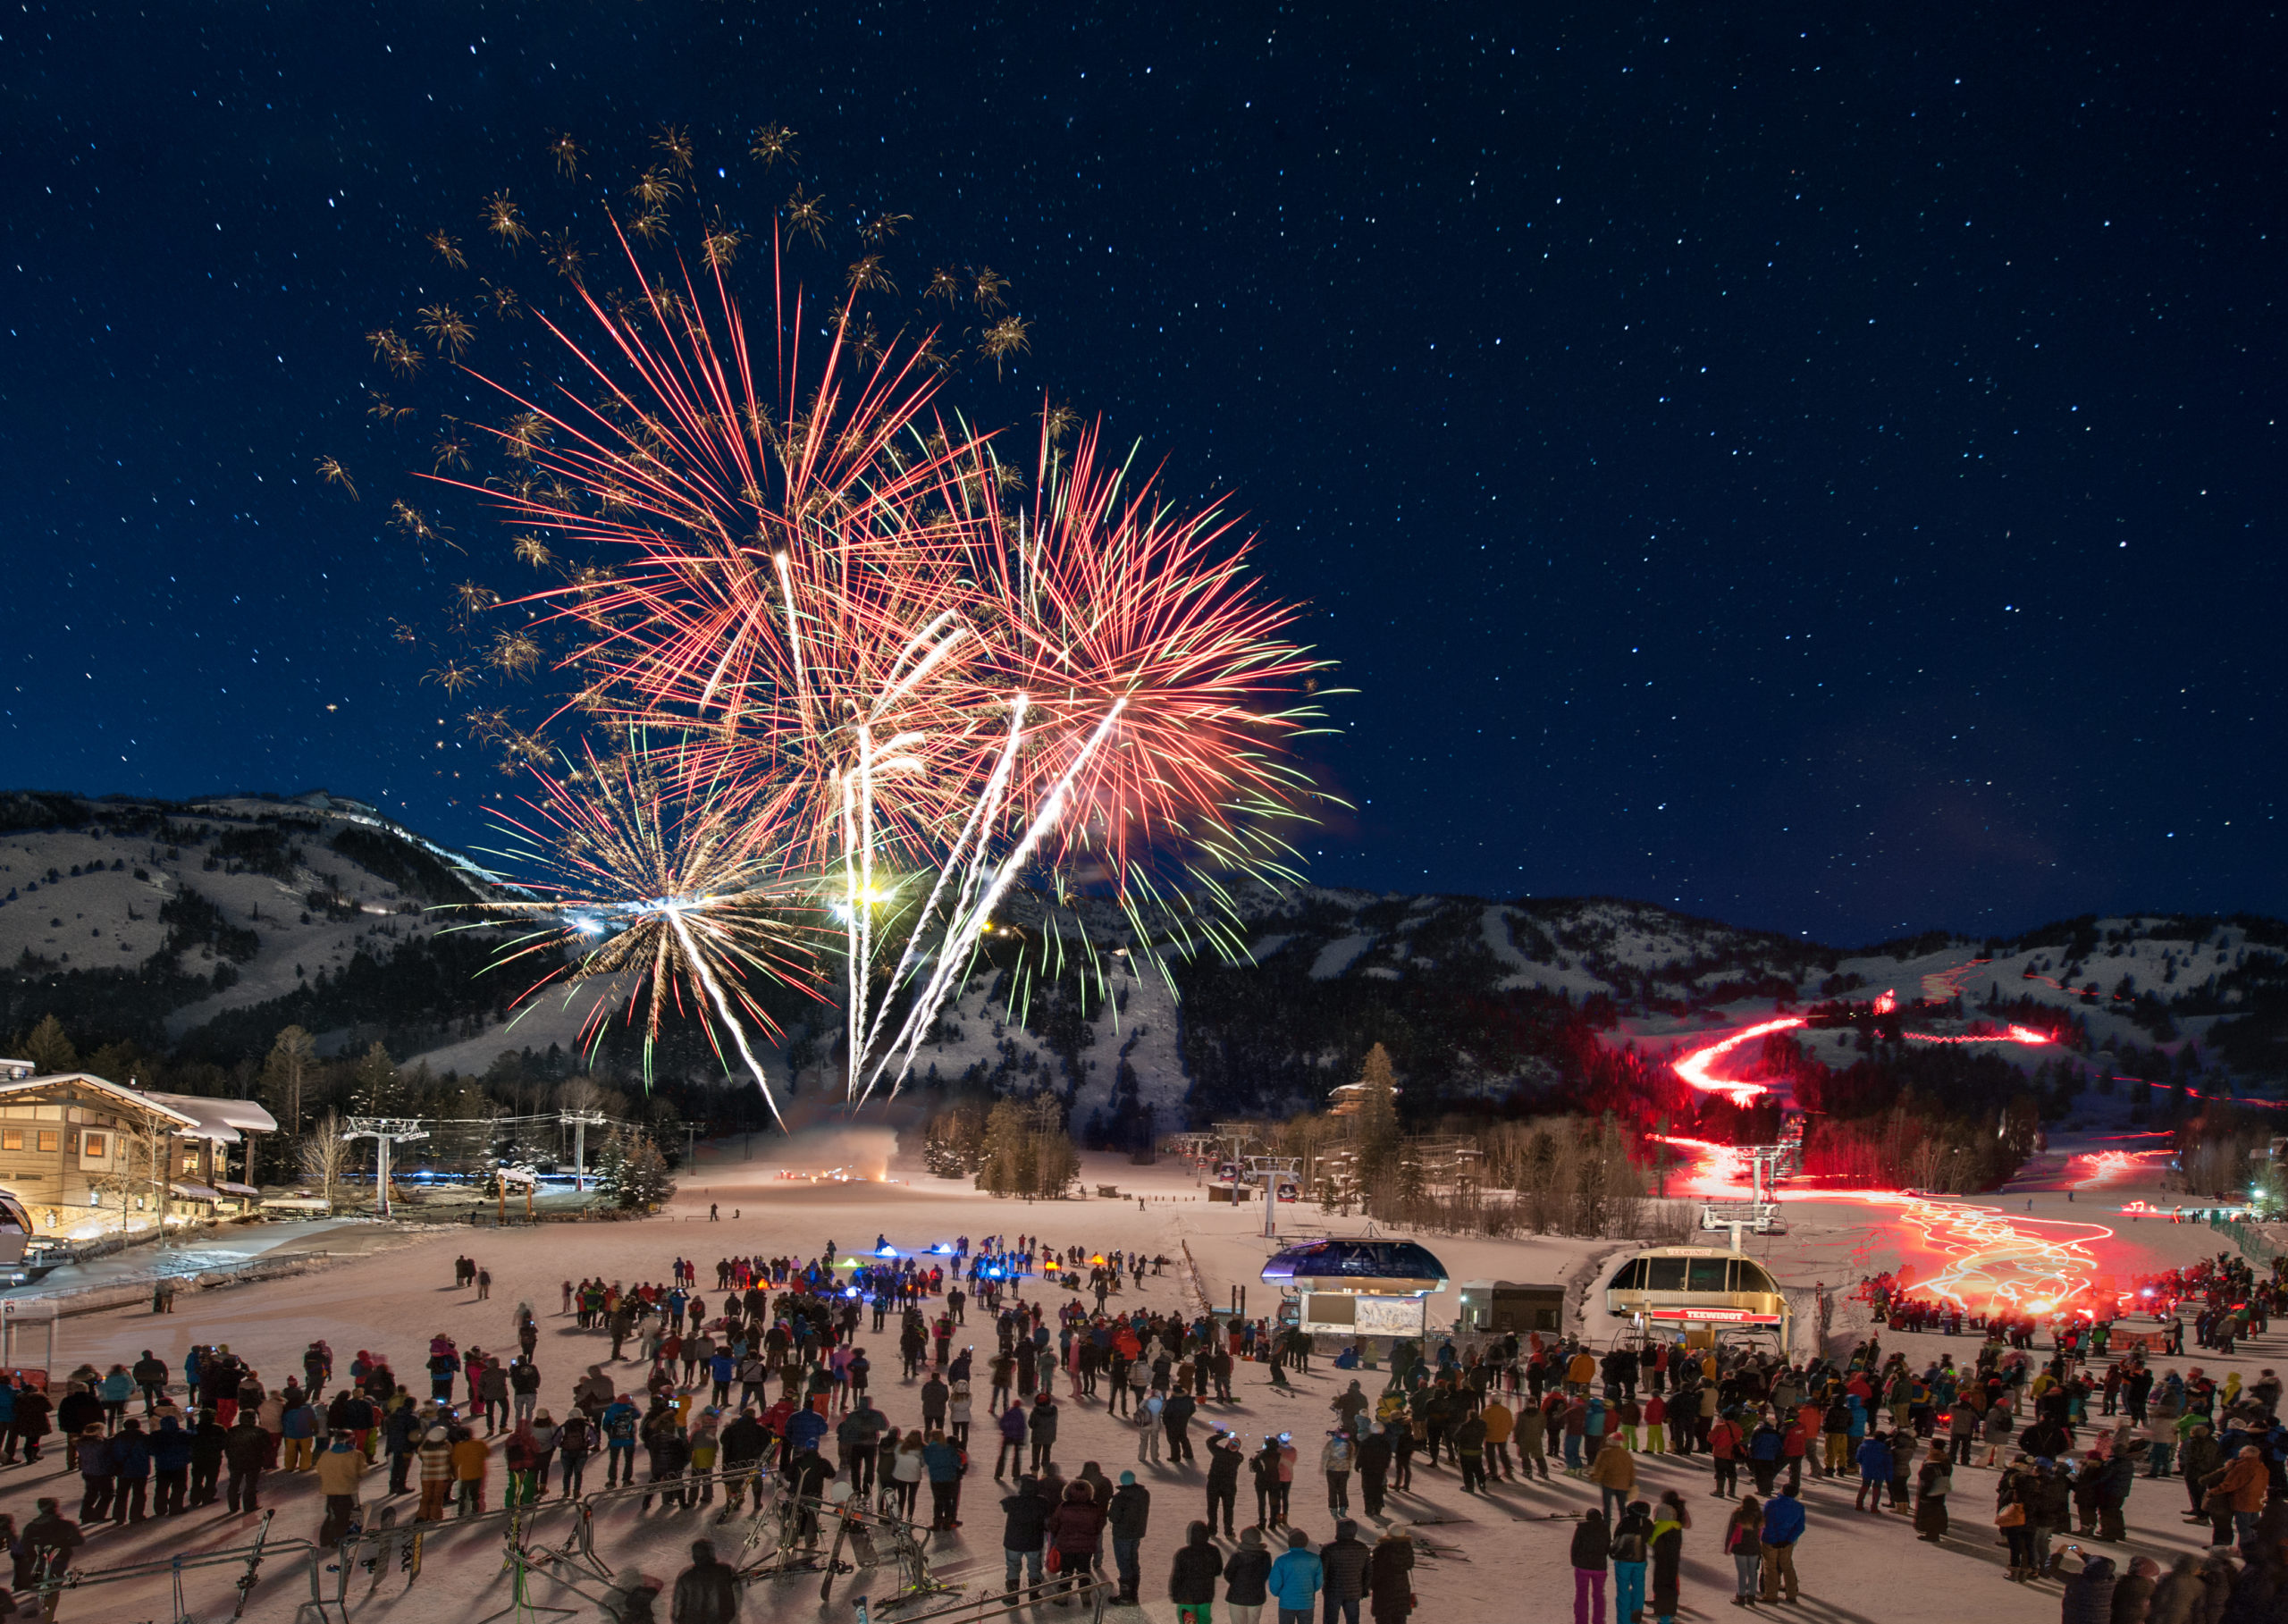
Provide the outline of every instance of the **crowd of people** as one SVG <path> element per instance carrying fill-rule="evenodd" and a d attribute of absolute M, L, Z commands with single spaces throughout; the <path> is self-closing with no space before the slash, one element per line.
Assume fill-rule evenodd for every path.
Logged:
<path fill-rule="evenodd" d="M 314 1479 L 323 1503 L 315 1543 L 338 1545 L 384 1473 L 383 1499 L 416 1494 L 411 1522 L 484 1515 L 498 1482 L 506 1507 L 589 1492 L 588 1467 L 601 1454 L 603 1488 L 638 1485 L 638 1513 L 711 1506 L 720 1493 L 728 1519 L 775 1478 L 795 1493 L 810 1546 L 838 1510 L 898 1519 L 925 1536 L 960 1528 L 977 1384 L 986 1389 L 985 1441 L 995 1442 L 1005 1540 L 1039 1507 L 1040 1538 L 1011 1566 L 1055 1567 L 1061 1589 L 1104 1569 L 1108 1540 L 1121 1601 L 1140 1600 L 1138 1557 L 1150 1493 L 1129 1470 L 1115 1485 L 1093 1460 L 1066 1478 L 1057 1445 L 1060 1376 L 1070 1403 L 1102 1402 L 1139 1429 L 1139 1461 L 1197 1462 L 1191 1420 L 1203 1404 L 1233 1406 L 1232 1362 L 1274 1348 L 1271 1329 L 1115 1304 L 1166 1258 L 1047 1246 L 1033 1235 L 956 1241 L 942 1257 L 902 1257 L 881 1237 L 864 1258 L 841 1260 L 831 1240 L 816 1258 L 721 1258 L 711 1304 L 690 1259 L 671 1259 L 665 1281 L 564 1280 L 558 1312 L 610 1342 L 556 1403 L 543 1402 L 537 1314 L 527 1301 L 514 1306 L 508 1349 L 464 1348 L 441 1331 L 430 1338 L 409 1383 L 383 1354 L 359 1349 L 338 1375 L 333 1348 L 315 1341 L 282 1380 L 256 1369 L 222 1343 L 67 1375 L 53 1407 L 42 1384 L 0 1382 L 1 1462 L 38 1462 L 52 1433 L 81 1486 L 74 1518 L 62 1495 L 41 1496 L 21 1527 L 0 1519 L 19 1589 L 42 1592 L 52 1611 L 60 1579 L 90 1536 L 224 1502 L 229 1514 L 257 1513 L 279 1475 Z M 1411 1548 L 1403 1527 L 1369 1549 L 1346 1519 L 1320 1550 L 1286 1520 L 1281 1496 L 1284 1550 L 1274 1561 L 1258 1526 L 1225 1557 L 1200 1524 L 1176 1554 L 1169 1597 L 1189 1611 L 1202 1586 L 1222 1582 L 1242 1624 L 1265 1600 L 1323 1592 L 1392 1624 L 1411 1609 Z M 722 1624 L 737 1595 L 709 1547 L 678 1585 L 677 1624 Z M 895 1330 L 914 1418 L 894 1423 L 877 1405 L 865 1325 Z M 1218 1428 L 1206 1443 L 1211 1518 L 1232 1436 Z M 467 1257 L 454 1259 L 454 1283 L 489 1297 L 490 1272 Z M 984 1347 L 952 1343 L 975 1317 Z"/>
<path fill-rule="evenodd" d="M 2263 1276 L 2245 1259 L 2222 1252 L 2188 1266 L 2132 1276 L 2125 1292 L 2058 1303 L 2041 1317 L 2031 1313 L 1970 1314 L 1958 1301 L 1914 1294 L 1906 1282 L 1888 1272 L 1863 1276 L 1856 1295 L 1872 1305 L 1876 1321 L 1892 1329 L 1961 1335 L 1966 1332 L 1999 1340 L 2011 1349 L 2031 1351 L 2046 1328 L 2053 1351 L 2062 1348 L 2078 1357 L 2108 1355 L 2115 1342 L 2134 1342 L 2171 1356 L 2184 1352 L 2189 1310 L 2193 1346 L 2229 1354 L 2237 1342 L 2266 1331 L 2270 1318 L 2288 1302 L 2288 1255 L 2275 1258 Z M 2132 1315 L 2157 1322 L 2152 1329 L 2126 1329 Z"/>
<path fill-rule="evenodd" d="M 1924 1542 L 1963 1544 L 1950 1505 L 1971 1493 L 1960 1473 L 1991 1471 L 1972 1544 L 2006 1543 L 2011 1579 L 2066 1578 L 2075 1597 L 2110 1578 L 2108 1624 L 2196 1623 L 2162 1601 L 2233 1589 L 2288 1555 L 2288 1432 L 2276 1420 L 2280 1380 L 2153 1367 L 2147 1345 L 2058 1336 L 2043 1359 L 1994 1322 L 1979 1344 L 1916 1361 L 1871 1339 L 1845 1359 L 1793 1363 L 1751 1347 L 1588 1346 L 1540 1336 L 1394 1343 L 1383 1370 L 1346 1347 L 1321 1435 L 1241 1431 L 1241 1368 L 1265 1364 L 1274 1387 L 1315 1358 L 1310 1338 L 1266 1320 L 1173 1311 L 1137 1289 L 1167 1260 L 1014 1235 L 904 1255 L 881 1237 L 860 1257 L 719 1258 L 711 1292 L 680 1256 L 658 1281 L 564 1280 L 556 1311 L 610 1347 L 570 1380 L 543 1381 L 536 1311 L 518 1301 L 499 1351 L 431 1337 L 408 1383 L 383 1354 L 358 1349 L 341 1370 L 322 1340 L 275 1380 L 219 1343 L 68 1374 L 54 1401 L 38 1384 L 0 1384 L 0 1463 L 39 1460 L 53 1436 L 81 1485 L 75 1519 L 51 1495 L 21 1525 L 1 1521 L 21 1590 L 59 1575 L 90 1536 L 216 1503 L 254 1513 L 278 1474 L 315 1480 L 322 1547 L 344 1538 L 366 1498 L 412 1495 L 411 1521 L 482 1516 L 496 1488 L 510 1507 L 625 1486 L 642 1513 L 714 1506 L 728 1519 L 777 1481 L 797 1496 L 805 1545 L 856 1510 L 950 1540 L 991 1448 L 1006 1594 L 1059 1600 L 1092 1578 L 1136 1605 L 1154 1490 L 1199 1494 L 1166 1592 L 1193 1624 L 1220 1598 L 1237 1624 L 1267 1606 L 1394 1623 L 1410 1609 L 1416 1533 L 1404 1516 L 1417 1471 L 1451 1471 L 1471 1495 L 1547 1486 L 1570 1519 L 1577 1624 L 1675 1618 L 1694 1490 L 1641 1476 L 1652 1461 L 1706 1462 L 1708 1494 L 1732 1502 L 1718 1536 L 1739 1608 L 1795 1603 L 1809 1480 L 1851 1490 L 1831 1515 L 1903 1516 Z M 2120 1544 L 2133 1485 L 2177 1475 L 2187 1485 L 2187 1520 L 2208 1527 L 2212 1555 L 2166 1573 L 2141 1555 L 2117 1575 L 2096 1544 Z M 1135 1462 L 1069 1461 L 1063 1421 L 1079 1405 L 1133 1428 Z M 2173 1283 L 2234 1313 L 2270 1289 L 2229 1258 Z M 1314 1547 L 1293 1498 L 1299 1477 L 1323 1484 L 1330 1538 Z M 900 1362 L 894 1418 L 882 1407 L 870 1338 L 891 1338 Z M 459 1258 L 454 1279 L 482 1291 L 487 1272 Z M 706 1569 L 694 1595 L 737 1595 Z"/>

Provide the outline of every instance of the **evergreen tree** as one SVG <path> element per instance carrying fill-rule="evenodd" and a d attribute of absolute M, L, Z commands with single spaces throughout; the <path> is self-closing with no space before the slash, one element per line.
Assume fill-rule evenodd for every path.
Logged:
<path fill-rule="evenodd" d="M 638 1128 L 616 1129 L 608 1139 L 600 1163 L 598 1187 L 618 1207 L 629 1210 L 654 1208 L 671 1197 L 676 1187 L 663 1156 L 649 1134 Z"/>
<path fill-rule="evenodd" d="M 72 1072 L 78 1068 L 77 1052 L 60 1022 L 52 1013 L 42 1018 L 21 1042 L 24 1057 L 31 1063 L 37 1073 L 46 1075 Z"/>
<path fill-rule="evenodd" d="M 976 1185 L 997 1197 L 1022 1193 L 1030 1183 L 1032 1174 L 1030 1134 L 1024 1110 L 1014 1099 L 1005 1098 L 995 1103 L 988 1115 Z"/>
<path fill-rule="evenodd" d="M 1356 1178 L 1361 1191 L 1375 1191 L 1398 1170 L 1402 1144 L 1395 1102 L 1396 1086 L 1391 1059 L 1384 1045 L 1377 1041 L 1367 1051 L 1358 1082 L 1361 1091 L 1352 1120 L 1357 1145 Z"/>
<path fill-rule="evenodd" d="M 358 1060 L 351 1073 L 356 1112 L 360 1115 L 386 1116 L 396 1114 L 400 1103 L 397 1071 L 383 1044 L 377 1039 Z"/>

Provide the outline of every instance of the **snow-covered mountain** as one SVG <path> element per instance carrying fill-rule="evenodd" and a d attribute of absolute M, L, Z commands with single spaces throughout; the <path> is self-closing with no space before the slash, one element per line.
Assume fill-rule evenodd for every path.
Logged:
<path fill-rule="evenodd" d="M 181 1040 L 229 1014 L 276 1004 L 323 984 L 434 957 L 440 927 L 469 919 L 455 908 L 497 893 L 490 876 L 467 858 L 404 829 L 365 804 L 316 792 L 290 799 L 233 795 L 182 804 L 28 793 L 0 794 L 0 1033 L 58 1008 L 104 1027 L 96 1011 L 130 1005 L 139 1038 Z"/>
<path fill-rule="evenodd" d="M 1927 1031 L 1966 1030 L 1981 1018 L 2069 1029 L 2093 1046 L 2197 1044 L 2248 1079 L 2281 1078 L 2288 1054 L 2288 925 L 2267 918 L 2150 915 L 2062 921 L 2005 941 L 1932 935 L 1867 948 L 1842 949 L 1618 899 L 1386 895 L 1308 886 L 1240 892 L 1238 947 L 1155 967 L 1112 949 L 1127 938 L 1113 909 L 1082 902 L 1104 954 L 1089 984 L 973 974 L 917 1059 L 914 1078 L 1065 1095 L 1079 1123 L 1150 1110 L 1157 1122 L 1307 1104 L 1348 1077 L 1366 1043 L 1386 1041 L 1421 1089 L 1459 1103 L 1561 1087 L 1582 1074 L 1581 1043 L 1636 1043 L 1655 1054 L 1694 1035 L 1766 1013 L 1888 994 Z M 575 1018 L 544 1007 L 506 1027 L 501 1005 L 514 988 L 473 978 L 487 949 L 480 931 L 438 935 L 452 907 L 497 892 L 482 867 L 356 803 L 319 792 L 290 799 L 239 795 L 175 804 L 22 793 L 0 795 L 0 1038 L 55 1008 L 83 1027 L 139 1022 L 139 1031 L 226 1064 L 254 1057 L 290 1018 L 314 1026 L 333 1049 L 383 1035 L 400 1060 L 424 1055 L 433 1070 L 480 1071 L 501 1048 L 571 1047 Z M 779 1073 L 823 1068 L 832 1017 L 775 1058 Z M 1014 896 L 1004 914 L 1029 927 L 1052 916 L 1040 899 Z M 1851 1032 L 1813 1036 L 1836 1046 L 1842 1064 Z"/>

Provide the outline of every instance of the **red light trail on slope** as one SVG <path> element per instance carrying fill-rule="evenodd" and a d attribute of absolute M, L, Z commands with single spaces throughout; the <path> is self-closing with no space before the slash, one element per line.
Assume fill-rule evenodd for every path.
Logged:
<path fill-rule="evenodd" d="M 1742 1176 L 1736 1148 L 1712 1141 L 1679 1135 L 1653 1135 L 1657 1140 L 1688 1152 L 1692 1159 L 1663 1182 L 1673 1184 L 1679 1195 L 1704 1199 L 1728 1199 L 1750 1193 Z"/>
<path fill-rule="evenodd" d="M 1934 1200 L 1890 1192 L 1823 1192 L 1817 1199 L 1844 1197 L 1879 1206 L 1898 1206 L 1903 1223 L 1918 1233 L 1921 1253 L 1939 1266 L 1935 1275 L 1914 1282 L 1911 1292 L 1951 1301 L 1970 1313 L 2047 1315 L 2080 1309 L 2108 1313 L 2116 1305 L 2096 1301 L 2091 1292 L 2099 1262 L 2089 1248 L 2114 1237 L 2114 1230 L 2102 1224 L 2013 1216 L 1990 1207 Z M 2078 1232 L 2048 1235 L 2036 1231 Z"/>
<path fill-rule="evenodd" d="M 1802 1017 L 1780 1017 L 1753 1025 L 1715 1043 L 1697 1049 L 1674 1063 L 1674 1070 L 1690 1086 L 1702 1091 L 1724 1094 L 1738 1106 L 1745 1107 L 1758 1097 L 1770 1091 L 1764 1083 L 1712 1076 L 1710 1069 L 1716 1062 L 1744 1043 L 1781 1031 L 1803 1027 L 1807 1023 Z"/>
<path fill-rule="evenodd" d="M 1744 1107 L 1771 1090 L 1764 1083 L 1716 1075 L 1712 1069 L 1718 1061 L 1745 1043 L 1782 1031 L 1804 1027 L 1808 1023 L 1803 1017 L 1786 1016 L 1754 1024 L 1715 1042 L 1695 1050 L 1673 1063 L 1673 1070 L 1691 1087 L 1703 1092 L 1721 1094 Z M 2054 1043 L 2054 1037 L 2013 1022 L 2003 1031 L 1949 1035 L 1908 1032 L 1901 1035 L 1908 1041 L 1956 1045 L 2009 1042 L 2031 1047 Z"/>
<path fill-rule="evenodd" d="M 2069 1170 L 2082 1169 L 2082 1175 L 2071 1180 L 2073 1188 L 2082 1191 L 2095 1191 L 2118 1184 L 2144 1171 L 2143 1163 L 2152 1157 L 2166 1158 L 2174 1153 L 2170 1148 L 2161 1148 L 2139 1150 L 2105 1150 L 2077 1154 L 2069 1159 Z"/>
<path fill-rule="evenodd" d="M 1780 1201 L 1849 1203 L 1897 1210 L 1900 1232 L 1897 1239 L 1903 1287 L 1912 1295 L 1942 1299 L 1972 1314 L 2047 1315 L 2083 1309 L 2104 1313 L 2115 1306 L 2092 1295 L 2100 1264 L 2090 1249 L 2116 1233 L 2104 1224 L 2031 1218 L 1977 1204 L 1938 1199 L 1888 1191 L 1783 1188 L 1771 1193 Z M 1694 1160 L 1668 1182 L 1682 1196 L 1714 1201 L 1747 1196 L 1732 1147 L 1673 1134 L 1663 1141 L 1692 1154 Z M 2139 1157 L 2165 1152 L 2107 1152 L 2094 1153 L 2092 1178 L 2111 1183 L 2124 1176 Z"/>
<path fill-rule="evenodd" d="M 2005 1032 L 1952 1035 L 1905 1032 L 1901 1035 L 1907 1041 L 1939 1044 L 1978 1044 L 2006 1042 L 2032 1046 L 2046 1045 L 2055 1042 L 2054 1037 L 2013 1022 Z"/>

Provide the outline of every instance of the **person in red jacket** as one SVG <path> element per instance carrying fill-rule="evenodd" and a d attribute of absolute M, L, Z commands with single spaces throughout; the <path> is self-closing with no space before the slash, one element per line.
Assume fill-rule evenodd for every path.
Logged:
<path fill-rule="evenodd" d="M 1718 1418 L 1709 1432 L 1709 1451 L 1714 1465 L 1715 1486 L 1711 1493 L 1719 1497 L 1731 1497 L 1737 1487 L 1738 1462 L 1744 1449 L 1745 1439 L 1738 1426 L 1728 1414 Z"/>
<path fill-rule="evenodd" d="M 1782 1437 L 1782 1458 L 1787 1465 L 1788 1486 L 1800 1489 L 1804 1459 L 1809 1444 L 1809 1435 L 1799 1414 L 1789 1420 Z"/>
<path fill-rule="evenodd" d="M 1668 1453 L 1666 1426 L 1668 1413 L 1666 1401 L 1657 1390 L 1645 1399 L 1643 1408 L 1643 1418 L 1645 1429 L 1644 1452 L 1654 1454 Z"/>
<path fill-rule="evenodd" d="M 1062 1583 L 1056 1589 L 1074 1588 L 1086 1582 L 1097 1558 L 1100 1535 L 1106 1518 L 1106 1510 L 1097 1503 L 1091 1485 L 1086 1479 L 1075 1479 L 1066 1485 L 1064 1500 L 1047 1519 L 1048 1546 L 1056 1553 L 1057 1571 Z"/>

